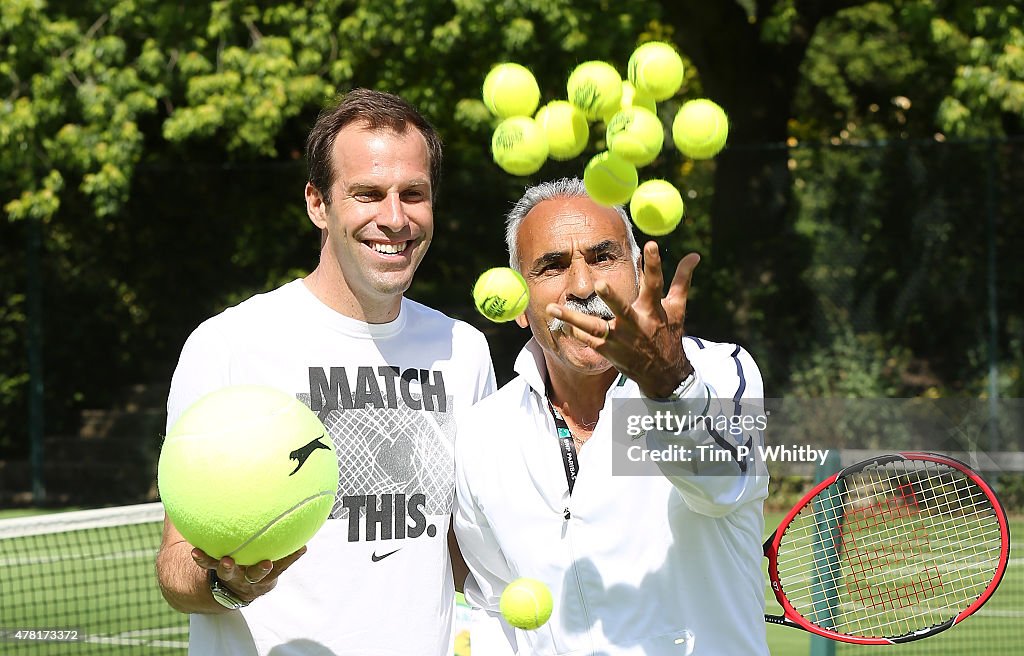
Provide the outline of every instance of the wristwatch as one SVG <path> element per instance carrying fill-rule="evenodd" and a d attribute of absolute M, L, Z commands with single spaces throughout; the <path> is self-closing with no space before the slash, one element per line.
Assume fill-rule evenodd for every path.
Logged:
<path fill-rule="evenodd" d="M 688 392 L 690 387 L 694 384 L 696 378 L 695 371 L 691 369 L 690 374 L 680 382 L 676 388 L 666 400 L 675 401 L 681 399 Z"/>
<path fill-rule="evenodd" d="M 209 584 L 212 596 L 221 606 L 231 610 L 238 610 L 247 606 L 250 602 L 241 599 L 225 585 L 218 578 L 215 570 L 211 569 L 209 572 Z"/>

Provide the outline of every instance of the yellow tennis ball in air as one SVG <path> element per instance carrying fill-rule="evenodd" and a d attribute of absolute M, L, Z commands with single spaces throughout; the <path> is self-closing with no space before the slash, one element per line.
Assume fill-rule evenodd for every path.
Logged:
<path fill-rule="evenodd" d="M 577 66 L 570 75 L 567 82 L 568 100 L 583 111 L 589 121 L 597 121 L 619 106 L 622 92 L 622 78 L 611 64 L 601 61 L 588 61 Z"/>
<path fill-rule="evenodd" d="M 583 177 L 586 190 L 589 196 L 598 203 L 611 206 L 623 204 L 628 201 L 638 184 L 638 173 L 635 166 L 613 153 L 605 151 L 596 155 L 590 160 L 585 168 Z"/>
<path fill-rule="evenodd" d="M 609 121 L 606 131 L 606 142 L 608 150 L 638 167 L 651 163 L 661 151 L 664 139 L 664 129 L 657 115 L 642 107 L 628 107 L 620 111 Z"/>
<path fill-rule="evenodd" d="M 511 625 L 518 628 L 528 630 L 534 630 L 544 625 L 550 617 L 553 609 L 553 598 L 547 586 L 539 580 L 523 577 L 515 580 L 508 584 L 500 597 L 499 608 L 506 621 Z"/>
<path fill-rule="evenodd" d="M 295 397 L 277 389 L 256 385 L 234 385 L 214 391 L 187 408 L 170 430 L 163 443 L 158 464 L 158 488 L 167 515 L 188 542 L 216 558 L 231 556 L 239 565 L 249 565 L 266 560 L 277 560 L 294 552 L 307 543 L 328 518 L 334 502 L 339 478 L 338 462 L 333 441 L 316 415 Z"/>
<path fill-rule="evenodd" d="M 561 100 L 555 100 L 542 107 L 536 115 L 535 120 L 545 132 L 548 142 L 550 157 L 557 160 L 569 160 L 581 154 L 586 147 L 590 134 L 588 122 L 582 111 L 567 101 Z"/>
<path fill-rule="evenodd" d="M 630 213 L 633 223 L 644 233 L 654 236 L 660 236 L 668 234 L 676 228 L 684 214 L 684 203 L 678 190 L 668 181 L 653 179 L 640 184 L 630 200 Z"/>
<path fill-rule="evenodd" d="M 505 171 L 514 175 L 522 176 L 529 175 L 539 170 L 546 160 L 549 153 L 548 141 L 544 131 L 532 118 L 524 116 L 516 116 L 504 120 L 496 128 L 493 134 L 491 143 L 493 160 Z"/>
<path fill-rule="evenodd" d="M 683 83 L 684 67 L 681 57 L 670 44 L 662 42 L 649 42 L 638 47 L 631 56 L 627 65 L 628 77 L 631 83 L 641 92 L 651 97 L 656 101 L 666 100 L 675 94 Z"/>
<path fill-rule="evenodd" d="M 687 101 L 679 110 L 673 122 L 672 129 L 674 143 L 683 154 L 693 159 L 707 159 L 713 157 L 721 151 L 726 142 L 729 130 L 728 119 L 723 109 L 711 100 L 705 99 Z"/>
<path fill-rule="evenodd" d="M 532 116 L 538 105 L 540 97 L 540 92 L 536 79 L 530 70 L 520 64 L 512 63 L 503 63 L 494 66 L 485 78 L 482 93 L 484 103 L 493 114 L 501 118 L 516 116 Z"/>
<path fill-rule="evenodd" d="M 477 280 L 473 289 L 474 304 L 480 313 L 493 322 L 501 323 L 513 320 L 525 311 L 529 301 L 529 292 L 524 278 L 516 271 L 507 267 L 497 267 L 485 271 Z"/>
<path fill-rule="evenodd" d="M 632 83 L 627 80 L 622 80 L 622 93 L 619 105 L 610 112 L 603 116 L 602 119 L 607 125 L 618 111 L 631 107 L 642 107 L 657 115 L 657 109 L 656 102 L 651 97 L 638 92 Z"/>

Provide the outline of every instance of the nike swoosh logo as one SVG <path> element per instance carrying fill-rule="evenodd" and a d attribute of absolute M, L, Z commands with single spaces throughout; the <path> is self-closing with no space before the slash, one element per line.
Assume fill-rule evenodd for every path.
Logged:
<path fill-rule="evenodd" d="M 378 562 L 386 558 L 400 550 L 401 549 L 397 549 L 393 551 L 379 556 L 374 552 L 371 557 L 372 562 Z"/>

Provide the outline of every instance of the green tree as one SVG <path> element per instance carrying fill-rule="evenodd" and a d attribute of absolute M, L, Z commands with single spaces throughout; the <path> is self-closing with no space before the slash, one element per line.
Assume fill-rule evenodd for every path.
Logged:
<path fill-rule="evenodd" d="M 398 0 L 190 1 L 133 0 L 6 0 L 0 8 L 0 202 L 4 210 L 0 317 L 0 448 L 11 446 L 24 426 L 27 225 L 39 226 L 42 236 L 48 423 L 53 430 L 74 430 L 74 409 L 109 402 L 118 386 L 139 380 L 167 380 L 184 336 L 199 319 L 250 292 L 270 287 L 312 265 L 317 241 L 300 205 L 303 138 L 321 105 L 339 90 L 364 86 L 399 92 L 423 109 L 440 130 L 449 148 L 437 214 L 439 234 L 412 295 L 481 323 L 466 307 L 472 277 L 503 259 L 501 217 L 526 181 L 506 175 L 490 162 L 488 143 L 494 121 L 478 97 L 481 83 L 493 62 L 515 60 L 535 70 L 545 100 L 563 97 L 570 68 L 589 58 L 611 60 L 622 72 L 633 47 L 648 39 L 670 40 L 681 50 L 689 72 L 682 92 L 658 108 L 667 123 L 683 99 L 707 95 L 724 105 L 733 121 L 729 147 L 716 161 L 693 164 L 671 150 L 644 173 L 676 181 L 688 195 L 684 229 L 661 241 L 672 259 L 695 247 L 709 256 L 700 270 L 693 324 L 712 335 L 732 335 L 761 346 L 770 377 L 784 377 L 791 337 L 804 331 L 809 302 L 800 280 L 813 256 L 793 201 L 794 163 L 787 145 L 796 142 L 957 135 L 1017 134 L 1020 130 L 1020 11 L 1013 2 L 954 0 L 745 0 L 710 2 L 695 0 Z M 523 334 L 508 326 L 481 325 L 494 337 L 501 363 L 523 342 Z M 545 165 L 536 179 L 575 174 L 602 143 L 598 126 L 592 144 L 579 160 Z"/>

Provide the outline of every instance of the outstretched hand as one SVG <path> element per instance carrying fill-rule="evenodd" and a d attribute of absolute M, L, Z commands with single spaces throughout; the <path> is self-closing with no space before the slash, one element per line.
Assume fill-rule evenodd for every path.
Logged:
<path fill-rule="evenodd" d="M 216 570 L 217 578 L 241 599 L 250 602 L 273 589 L 276 585 L 278 577 L 300 557 L 305 553 L 307 547 L 303 546 L 295 552 L 276 561 L 265 560 L 249 566 L 238 565 L 232 558 L 226 556 L 219 559 L 211 557 L 199 548 L 193 548 L 192 557 L 196 564 L 205 569 Z"/>
<path fill-rule="evenodd" d="M 682 342 L 687 300 L 693 271 L 701 259 L 697 253 L 689 253 L 678 264 L 667 295 L 663 296 L 664 282 L 661 259 L 657 244 L 652 241 L 644 246 L 644 262 L 638 297 L 632 303 L 618 294 L 603 280 L 596 281 L 594 290 L 607 304 L 615 316 L 610 320 L 586 314 L 555 304 L 549 304 L 545 310 L 552 316 L 561 319 L 572 327 L 572 336 L 589 345 L 608 360 L 620 372 L 637 383 L 645 396 L 658 399 L 667 398 L 693 370 L 683 350 Z"/>

